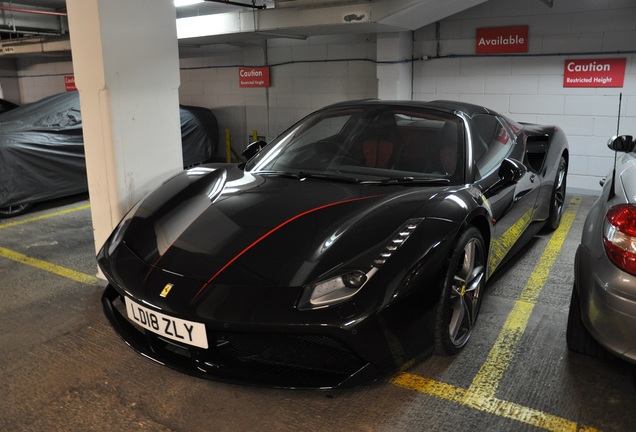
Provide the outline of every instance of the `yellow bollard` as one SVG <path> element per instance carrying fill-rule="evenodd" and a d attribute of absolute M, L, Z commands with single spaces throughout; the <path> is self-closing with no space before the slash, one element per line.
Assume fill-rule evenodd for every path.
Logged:
<path fill-rule="evenodd" d="M 226 146 L 226 162 L 229 163 L 231 162 L 231 148 L 232 150 L 231 143 L 231 139 L 230 130 L 226 128 L 225 132 Z"/>

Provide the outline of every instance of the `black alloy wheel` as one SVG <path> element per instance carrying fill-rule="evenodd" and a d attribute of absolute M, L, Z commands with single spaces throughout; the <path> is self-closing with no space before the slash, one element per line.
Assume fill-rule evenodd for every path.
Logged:
<path fill-rule="evenodd" d="M 5 207 L 0 208 L 0 218 L 5 218 L 17 216 L 22 214 L 29 210 L 32 204 L 27 203 Z"/>
<path fill-rule="evenodd" d="M 567 168 L 567 162 L 564 156 L 561 156 L 558 171 L 556 176 L 550 203 L 550 210 L 548 220 L 546 226 L 549 230 L 556 230 L 559 226 L 563 215 L 566 190 Z"/>
<path fill-rule="evenodd" d="M 457 353 L 465 346 L 473 332 L 480 306 L 483 288 L 485 283 L 486 251 L 483 239 L 479 231 L 475 227 L 471 227 L 461 235 L 449 260 L 449 265 L 444 278 L 440 299 L 437 306 L 435 328 L 435 353 L 445 355 L 452 355 Z"/>

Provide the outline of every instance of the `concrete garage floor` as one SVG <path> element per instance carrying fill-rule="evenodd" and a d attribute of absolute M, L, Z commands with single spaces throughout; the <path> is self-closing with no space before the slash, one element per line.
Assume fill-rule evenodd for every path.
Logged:
<path fill-rule="evenodd" d="M 126 346 L 106 322 L 99 301 L 102 289 L 94 277 L 96 268 L 88 202 L 82 197 L 36 207 L 33 212 L 18 218 L 0 220 L 0 431 L 433 431 L 636 430 L 636 394 L 632 366 L 617 359 L 601 360 L 570 353 L 565 344 L 566 319 L 573 278 L 572 266 L 584 219 L 595 198 L 568 196 L 569 210 L 560 229 L 553 235 L 540 235 L 501 273 L 492 279 L 483 302 L 478 327 L 469 345 L 458 357 L 431 357 L 389 380 L 339 392 L 288 391 L 223 384 L 186 376 L 147 360 Z"/>

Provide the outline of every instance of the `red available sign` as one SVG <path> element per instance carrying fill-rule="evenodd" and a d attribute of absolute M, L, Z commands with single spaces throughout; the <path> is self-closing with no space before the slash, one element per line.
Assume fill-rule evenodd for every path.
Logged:
<path fill-rule="evenodd" d="M 239 83 L 240 87 L 270 87 L 270 72 L 269 67 L 255 67 L 253 68 L 239 68 Z"/>
<path fill-rule="evenodd" d="M 564 76 L 563 87 L 623 87 L 626 67 L 626 58 L 614 58 L 610 59 L 588 59 L 566 60 L 564 68 Z"/>
<path fill-rule="evenodd" d="M 476 32 L 476 54 L 482 54 L 507 53 L 521 53 L 528 52 L 528 28 L 527 24 L 522 26 L 513 26 L 490 28 L 478 28 Z"/>

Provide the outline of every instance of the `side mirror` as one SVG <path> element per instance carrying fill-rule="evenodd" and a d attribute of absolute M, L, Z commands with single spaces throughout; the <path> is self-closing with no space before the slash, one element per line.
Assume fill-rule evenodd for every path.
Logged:
<path fill-rule="evenodd" d="M 628 153 L 633 151 L 636 145 L 636 141 L 633 140 L 633 136 L 629 135 L 623 135 L 619 136 L 615 136 L 609 139 L 607 146 L 611 149 L 618 152 L 623 152 Z"/>
<path fill-rule="evenodd" d="M 519 181 L 527 172 L 527 167 L 522 163 L 513 159 L 505 158 L 501 164 L 498 173 L 499 180 L 498 180 L 483 192 L 488 197 L 496 193 L 506 187 Z"/>
<path fill-rule="evenodd" d="M 518 182 L 527 172 L 526 166 L 520 162 L 512 159 L 507 158 L 503 160 L 498 173 L 501 182 L 505 184 L 510 184 Z"/>
<path fill-rule="evenodd" d="M 242 153 L 241 155 L 246 159 L 244 160 L 248 160 L 250 159 L 260 152 L 268 143 L 260 140 L 250 143 Z"/>

